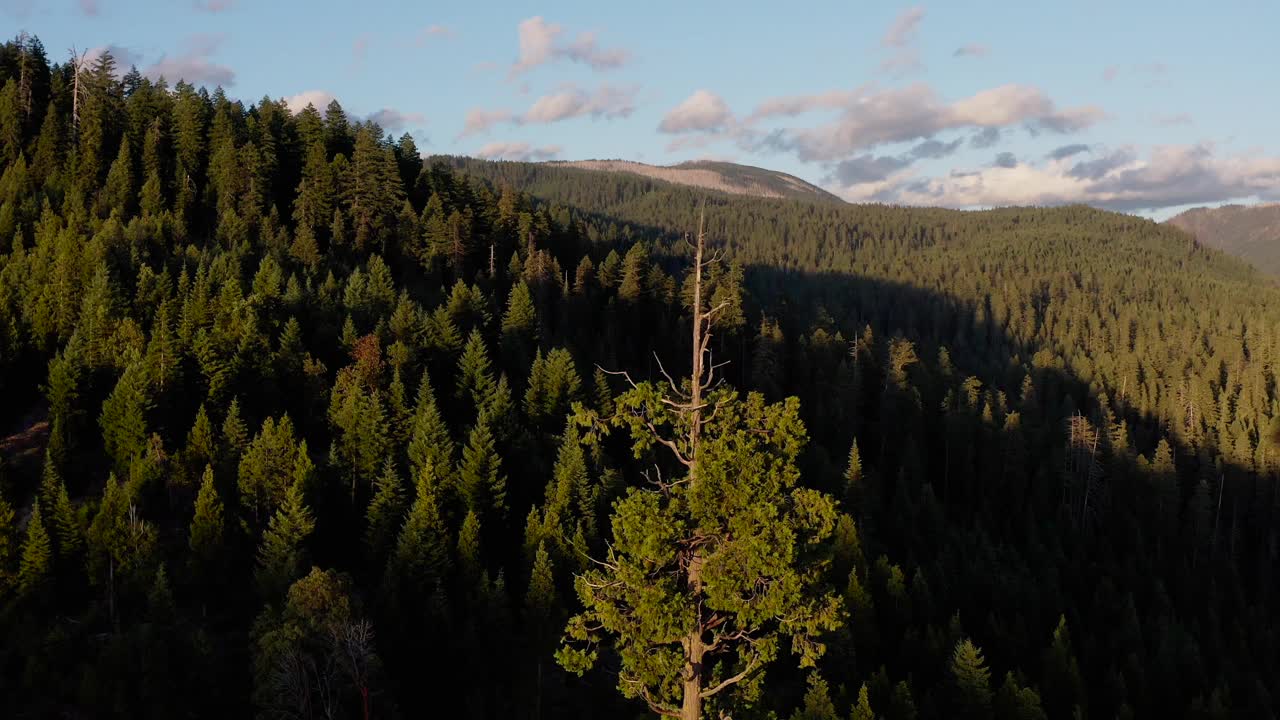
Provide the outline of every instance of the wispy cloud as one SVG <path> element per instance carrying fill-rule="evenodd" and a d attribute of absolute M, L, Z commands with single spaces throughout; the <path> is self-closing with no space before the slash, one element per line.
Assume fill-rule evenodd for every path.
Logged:
<path fill-rule="evenodd" d="M 568 45 L 559 41 L 564 31 L 562 25 L 547 22 L 540 16 L 534 16 L 519 23 L 517 30 L 519 46 L 518 60 L 510 67 L 509 77 L 513 77 L 555 60 L 563 59 L 587 65 L 596 70 L 606 70 L 621 67 L 629 60 L 629 52 L 619 48 L 604 48 L 600 46 L 594 32 L 582 32 Z"/>
<path fill-rule="evenodd" d="M 219 13 L 233 9 L 237 0 L 197 0 L 194 4 L 197 10 L 214 14 Z"/>
<path fill-rule="evenodd" d="M 235 71 L 229 67 L 216 62 L 210 57 L 216 54 L 226 37 L 222 34 L 196 34 L 188 37 L 185 41 L 183 50 L 175 54 L 162 56 L 159 60 L 141 72 L 148 77 L 154 79 L 163 77 L 172 83 L 181 80 L 198 85 L 233 86 L 235 82 Z"/>
<path fill-rule="evenodd" d="M 962 57 L 985 58 L 990 54 L 990 48 L 984 44 L 973 43 L 965 45 L 956 49 L 953 53 L 953 57 Z"/>
<path fill-rule="evenodd" d="M 476 157 L 487 159 L 501 159 L 521 161 L 540 161 L 552 159 L 560 155 L 564 149 L 558 145 L 546 145 L 539 147 L 535 147 L 526 142 L 494 142 L 485 145 L 476 151 Z"/>
<path fill-rule="evenodd" d="M 658 131 L 666 133 L 702 132 L 724 130 L 733 120 L 733 116 L 726 103 L 719 95 L 704 89 L 699 89 L 665 115 L 658 126 Z"/>
<path fill-rule="evenodd" d="M 1066 133 L 1075 132 L 1098 122 L 1105 114 L 1093 106 L 1061 109 L 1041 90 L 1031 86 L 1011 84 L 989 89 L 950 103 L 944 102 L 928 84 L 917 83 L 906 87 L 884 90 L 864 88 L 849 94 L 829 93 L 767 101 L 759 106 L 752 117 L 763 118 L 776 114 L 793 116 L 813 110 L 840 107 L 843 111 L 836 121 L 812 127 L 780 129 L 767 136 L 766 143 L 771 149 L 794 151 L 802 161 L 834 161 L 862 150 L 880 145 L 928 139 L 943 131 L 973 128 L 983 131 L 977 142 L 997 140 L 1000 128 L 1021 125 L 1033 130 Z"/>
<path fill-rule="evenodd" d="M 426 122 L 425 114 L 414 112 L 405 112 L 392 108 L 383 108 L 366 116 L 366 120 L 376 123 L 385 131 L 399 131 L 411 127 L 419 126 Z"/>
<path fill-rule="evenodd" d="M 570 86 L 550 95 L 539 97 L 520 120 L 525 123 L 550 123 L 577 117 L 586 117 L 612 119 L 629 117 L 635 111 L 635 102 L 636 88 L 624 88 L 602 85 L 592 93 Z"/>
<path fill-rule="evenodd" d="M 897 75 L 902 75 L 923 69 L 918 50 L 913 46 L 918 28 L 925 16 L 925 10 L 918 5 L 905 10 L 897 16 L 882 39 L 881 45 L 892 53 L 881 62 L 879 68 L 881 72 Z"/>
<path fill-rule="evenodd" d="M 1184 205 L 1212 203 L 1250 197 L 1280 200 L 1280 158 L 1257 155 L 1219 156 L 1210 143 L 1186 145 L 1157 146 L 1142 154 L 1132 148 L 1119 148 L 1087 162 L 1072 162 L 1069 157 L 1083 151 L 1054 153 L 1043 163 L 995 163 L 989 167 L 967 172 L 954 172 L 938 177 L 914 177 L 904 172 L 882 180 L 852 182 L 839 190 L 846 198 L 956 207 L 986 207 L 1008 205 L 1044 205 L 1083 203 L 1121 211 L 1147 211 Z"/>
<path fill-rule="evenodd" d="M 455 33 L 452 28 L 438 24 L 431 24 L 419 30 L 414 37 L 414 44 L 419 47 L 424 46 L 434 39 L 442 39 L 454 37 Z"/>
<path fill-rule="evenodd" d="M 101 8 L 98 0 L 77 0 L 77 6 L 80 12 L 85 15 L 91 17 L 99 16 Z"/>
<path fill-rule="evenodd" d="M 635 97 L 639 88 L 602 85 L 590 92 L 569 84 L 555 92 L 538 98 L 524 113 L 518 114 L 506 109 L 488 110 L 476 107 L 468 112 L 458 139 L 486 132 L 500 124 L 524 125 L 529 124 L 548 124 L 582 117 L 610 120 L 629 117 L 635 111 Z"/>
<path fill-rule="evenodd" d="M 918 5 L 907 9 L 900 13 L 891 25 L 882 39 L 882 46 L 887 47 L 904 47 L 913 42 L 919 25 L 925 16 L 925 10 Z"/>

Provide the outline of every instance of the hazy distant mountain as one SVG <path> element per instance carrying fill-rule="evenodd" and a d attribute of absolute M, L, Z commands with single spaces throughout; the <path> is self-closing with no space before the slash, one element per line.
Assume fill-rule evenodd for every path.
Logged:
<path fill-rule="evenodd" d="M 593 170 L 630 173 L 674 183 L 738 194 L 764 197 L 840 201 L 836 195 L 794 176 L 781 172 L 757 167 L 717 161 L 692 161 L 670 166 L 657 166 L 625 160 L 585 160 L 549 163 L 559 165 Z"/>
<path fill-rule="evenodd" d="M 1216 208 L 1194 208 L 1172 218 L 1166 222 L 1194 235 L 1202 244 L 1223 250 L 1246 260 L 1265 272 L 1280 274 L 1280 203 L 1249 206 L 1229 205 Z"/>

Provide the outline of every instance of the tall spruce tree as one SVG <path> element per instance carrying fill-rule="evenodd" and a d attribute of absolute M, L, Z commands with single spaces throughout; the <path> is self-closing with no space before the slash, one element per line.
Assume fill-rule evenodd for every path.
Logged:
<path fill-rule="evenodd" d="M 600 644 L 609 643 L 620 664 L 618 689 L 627 697 L 643 699 L 654 712 L 687 720 L 700 719 L 705 703 L 721 703 L 776 658 L 781 638 L 788 638 L 801 666 L 812 666 L 824 650 L 820 635 L 839 626 L 841 600 L 818 581 L 824 543 L 834 528 L 836 513 L 832 499 L 798 485 L 797 459 L 806 438 L 796 399 L 769 406 L 758 393 L 742 398 L 736 392 L 716 385 L 715 368 L 708 362 L 711 325 L 721 306 L 704 307 L 702 274 L 714 259 L 706 257 L 704 232 L 699 228 L 693 265 L 692 372 L 682 386 L 638 383 L 616 400 L 616 413 L 605 420 L 583 409 L 579 421 L 596 436 L 610 426 L 627 429 L 638 459 L 657 445 L 669 452 L 680 472 L 655 478 L 657 489 L 632 488 L 613 508 L 613 542 L 607 555 L 577 579 L 576 590 L 585 609 L 570 620 L 559 659 L 566 668 L 580 674 L 598 662 Z"/>

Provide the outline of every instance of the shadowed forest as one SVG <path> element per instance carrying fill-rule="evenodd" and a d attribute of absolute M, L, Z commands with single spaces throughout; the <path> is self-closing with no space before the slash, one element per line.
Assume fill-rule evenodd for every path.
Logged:
<path fill-rule="evenodd" d="M 559 166 L 433 157 L 332 105 L 291 114 L 281 100 L 247 103 L 206 88 L 150 81 L 104 54 L 90 65 L 52 62 L 36 38 L 0 45 L 0 687 L 4 717 L 539 718 L 985 718 L 1274 717 L 1280 685 L 1280 577 L 1280 287 L 1248 266 L 1149 220 L 1081 207 L 973 212 L 729 196 L 640 177 Z"/>

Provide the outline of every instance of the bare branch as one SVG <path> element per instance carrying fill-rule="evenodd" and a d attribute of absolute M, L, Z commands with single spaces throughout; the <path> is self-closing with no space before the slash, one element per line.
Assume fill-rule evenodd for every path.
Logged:
<path fill-rule="evenodd" d="M 713 687 L 703 691 L 699 695 L 699 699 L 705 699 L 713 696 L 732 685 L 741 681 L 751 673 L 758 665 L 758 655 L 753 655 L 752 659 L 743 671 L 725 680 Z"/>
<path fill-rule="evenodd" d="M 653 355 L 658 364 L 661 373 L 668 381 L 673 392 L 678 396 L 685 397 L 684 393 L 679 388 L 672 377 L 667 372 L 659 356 L 655 351 Z"/>

